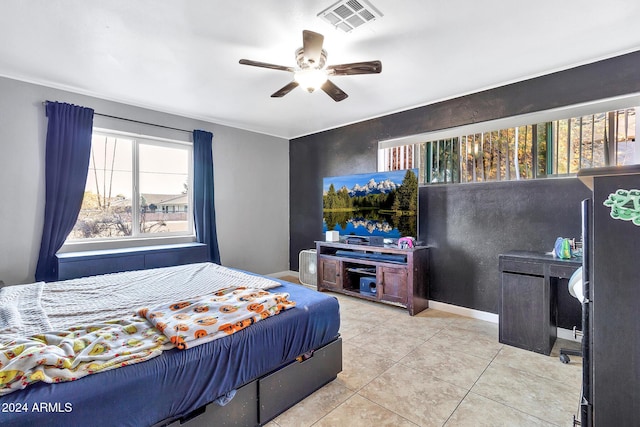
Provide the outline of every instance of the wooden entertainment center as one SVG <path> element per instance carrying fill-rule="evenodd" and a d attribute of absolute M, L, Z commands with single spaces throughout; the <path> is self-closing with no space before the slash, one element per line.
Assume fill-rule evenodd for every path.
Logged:
<path fill-rule="evenodd" d="M 429 270 L 429 248 L 423 246 L 407 249 L 392 247 L 317 241 L 316 245 L 318 270 L 317 277 L 317 287 L 319 291 L 328 290 L 375 301 L 406 307 L 412 316 L 428 308 Z"/>

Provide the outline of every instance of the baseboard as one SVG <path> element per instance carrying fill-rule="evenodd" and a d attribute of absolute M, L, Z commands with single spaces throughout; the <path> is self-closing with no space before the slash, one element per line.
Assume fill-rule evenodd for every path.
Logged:
<path fill-rule="evenodd" d="M 490 322 L 498 324 L 499 322 L 499 315 L 497 314 L 481 311 L 431 300 L 429 302 L 429 308 L 457 314 L 462 316 Z M 575 338 L 572 330 L 558 327 L 557 330 L 557 338 L 563 339 L 576 342 L 580 342 L 581 338 Z"/>
<path fill-rule="evenodd" d="M 558 327 L 557 330 L 557 338 L 577 342 L 581 342 L 581 338 L 578 338 L 574 337 L 574 335 L 573 330 L 570 330 Z"/>
<path fill-rule="evenodd" d="M 499 316 L 496 314 L 477 310 L 431 300 L 429 302 L 429 308 L 433 309 L 447 312 L 467 317 L 490 322 L 493 323 L 499 323 Z"/>
<path fill-rule="evenodd" d="M 498 314 L 486 312 L 469 308 L 431 300 L 429 302 L 429 308 L 447 312 L 467 317 L 499 324 L 499 316 Z M 557 328 L 557 337 L 563 339 L 576 342 L 581 342 L 580 338 L 575 338 L 572 330 L 561 328 Z M 274 273 L 267 275 L 276 278 L 288 276 L 299 276 L 297 271 L 288 270 Z"/>
<path fill-rule="evenodd" d="M 287 276 L 297 276 L 300 274 L 296 271 L 288 270 L 289 271 L 274 272 L 276 273 L 267 274 L 266 276 L 274 277 L 275 278 L 279 278 Z"/>

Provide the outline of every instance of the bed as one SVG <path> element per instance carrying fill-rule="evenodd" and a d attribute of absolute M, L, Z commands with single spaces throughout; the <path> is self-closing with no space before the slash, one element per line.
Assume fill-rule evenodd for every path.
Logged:
<path fill-rule="evenodd" d="M 339 308 L 336 298 L 294 284 L 274 279 L 278 286 L 267 290 L 286 294 L 295 305 L 227 336 L 182 350 L 171 346 L 148 360 L 91 374 L 73 381 L 54 383 L 37 382 L 0 397 L 0 421 L 3 426 L 43 425 L 128 425 L 133 426 L 262 425 L 336 377 L 342 366 Z M 199 275 L 203 269 L 208 274 L 222 274 L 225 283 L 248 278 L 251 285 L 262 277 L 206 263 L 133 272 L 119 273 L 23 287 L 0 295 L 0 333 L 0 337 L 19 334 L 32 334 L 44 328 L 61 329 L 93 317 L 104 320 L 120 310 L 130 312 L 141 296 L 130 289 L 152 289 L 157 303 L 161 293 L 168 303 L 178 295 L 182 298 L 193 297 L 202 293 L 202 288 L 192 283 L 209 283 Z M 32 326 L 1 325 L 15 315 L 15 302 L 33 306 L 34 299 L 30 292 L 37 294 L 37 309 L 45 313 L 45 322 L 31 319 Z M 85 300 L 80 311 L 73 301 L 70 309 L 60 309 L 58 302 L 65 299 L 67 294 Z M 105 301 L 111 306 L 120 304 L 122 307 L 102 307 Z"/>

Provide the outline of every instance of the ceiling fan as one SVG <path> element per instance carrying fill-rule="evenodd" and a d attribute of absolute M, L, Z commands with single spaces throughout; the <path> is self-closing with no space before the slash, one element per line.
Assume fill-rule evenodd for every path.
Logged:
<path fill-rule="evenodd" d="M 282 97 L 300 85 L 310 93 L 319 88 L 329 95 L 336 103 L 343 100 L 349 96 L 341 89 L 328 79 L 331 76 L 339 76 L 363 74 L 376 74 L 381 72 L 382 66 L 380 61 L 372 61 L 326 66 L 327 52 L 322 48 L 324 39 L 323 35 L 307 30 L 303 30 L 303 46 L 299 48 L 295 52 L 297 67 L 292 67 L 277 65 L 245 59 L 239 60 L 240 64 L 285 71 L 294 73 L 294 80 L 271 95 L 271 97 Z"/>

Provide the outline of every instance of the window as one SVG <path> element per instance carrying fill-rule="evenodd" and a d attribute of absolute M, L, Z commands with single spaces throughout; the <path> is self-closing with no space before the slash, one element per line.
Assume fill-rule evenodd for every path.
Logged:
<path fill-rule="evenodd" d="M 463 183 L 544 178 L 548 176 L 573 176 L 582 168 L 589 168 L 640 163 L 640 146 L 636 141 L 636 134 L 640 124 L 636 119 L 640 107 L 611 110 L 595 114 L 580 115 L 569 118 L 542 121 L 508 127 L 498 127 L 500 121 L 485 123 L 392 141 L 384 141 L 379 144 L 378 167 L 380 171 L 414 168 L 420 169 L 420 183 Z M 400 143 L 407 139 L 407 144 Z"/>
<path fill-rule="evenodd" d="M 191 206 L 192 170 L 192 146 L 187 143 L 114 133 L 110 131 L 94 130 L 88 174 L 82 206 L 75 227 L 66 242 L 105 239 L 125 239 L 188 235 L 193 235 L 193 223 Z"/>

